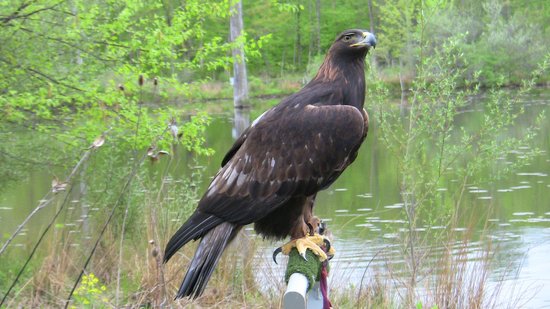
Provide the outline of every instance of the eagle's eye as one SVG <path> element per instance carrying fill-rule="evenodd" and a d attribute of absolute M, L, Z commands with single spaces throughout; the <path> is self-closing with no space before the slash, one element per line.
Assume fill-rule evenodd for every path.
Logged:
<path fill-rule="evenodd" d="M 351 40 L 352 36 L 350 35 L 345 35 L 343 38 L 343 39 L 345 42 L 349 42 Z"/>

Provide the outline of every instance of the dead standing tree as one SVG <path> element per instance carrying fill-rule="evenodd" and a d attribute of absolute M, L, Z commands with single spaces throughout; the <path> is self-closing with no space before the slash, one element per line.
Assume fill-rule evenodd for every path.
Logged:
<path fill-rule="evenodd" d="M 234 94 L 234 108 L 240 108 L 247 105 L 248 95 L 248 85 L 244 49 L 244 45 L 241 38 L 243 31 L 242 3 L 240 0 L 234 2 L 230 9 L 230 42 L 237 42 L 232 49 L 234 76 L 233 82 Z"/>

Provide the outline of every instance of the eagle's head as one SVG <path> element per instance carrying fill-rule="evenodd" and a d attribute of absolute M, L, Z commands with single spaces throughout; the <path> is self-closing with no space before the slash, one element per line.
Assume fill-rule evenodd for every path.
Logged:
<path fill-rule="evenodd" d="M 372 46 L 374 49 L 376 45 L 376 40 L 375 36 L 371 33 L 364 30 L 358 29 L 351 29 L 342 32 L 337 36 L 330 49 L 329 52 L 336 55 L 336 54 L 349 56 L 364 57 Z"/>
<path fill-rule="evenodd" d="M 339 80 L 343 81 L 346 85 L 354 85 L 363 88 L 365 87 L 364 76 L 364 63 L 366 55 L 371 48 L 375 48 L 376 44 L 376 38 L 372 33 L 359 29 L 350 29 L 339 34 L 331 46 L 317 74 L 312 81 L 311 86 L 320 81 L 326 81 L 333 82 Z M 355 93 L 359 96 L 356 101 L 359 102 L 364 102 L 364 89 L 358 89 Z"/>

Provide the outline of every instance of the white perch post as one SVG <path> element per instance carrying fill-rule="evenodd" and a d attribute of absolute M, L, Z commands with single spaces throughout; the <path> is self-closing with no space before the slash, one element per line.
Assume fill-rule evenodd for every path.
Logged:
<path fill-rule="evenodd" d="M 283 305 L 284 309 L 306 309 L 306 295 L 308 286 L 308 282 L 307 277 L 300 273 L 293 273 L 290 277 L 288 283 L 286 291 L 284 295 Z"/>
<path fill-rule="evenodd" d="M 300 273 L 293 273 L 289 279 L 286 291 L 284 295 L 283 304 L 283 309 L 323 309 L 323 304 L 322 295 L 319 288 L 319 283 L 316 283 L 309 293 L 307 293 L 308 283 L 307 277 Z"/>

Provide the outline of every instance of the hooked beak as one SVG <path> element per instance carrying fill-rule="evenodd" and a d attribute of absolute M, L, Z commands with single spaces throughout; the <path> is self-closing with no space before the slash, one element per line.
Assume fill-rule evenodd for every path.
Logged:
<path fill-rule="evenodd" d="M 364 31 L 366 32 L 363 32 L 363 38 L 360 42 L 352 44 L 351 46 L 354 47 L 360 47 L 364 46 L 371 47 L 375 48 L 376 44 L 376 38 L 373 33 L 368 32 Z"/>

